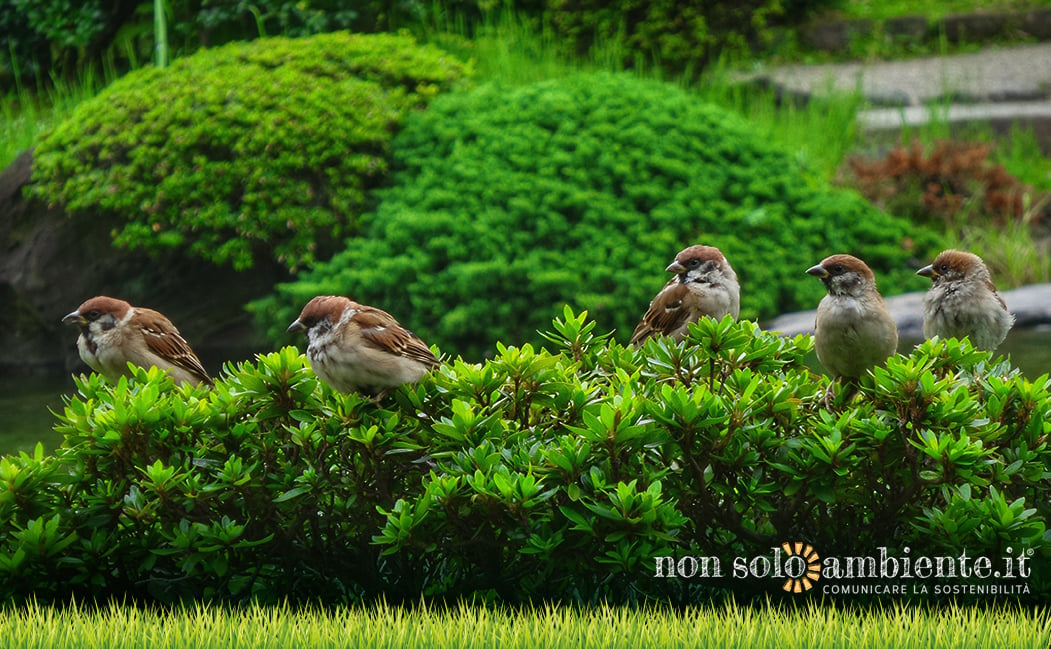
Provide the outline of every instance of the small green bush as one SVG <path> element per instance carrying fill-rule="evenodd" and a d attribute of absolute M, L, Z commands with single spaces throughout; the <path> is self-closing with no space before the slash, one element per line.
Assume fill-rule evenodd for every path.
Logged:
<path fill-rule="evenodd" d="M 257 306 L 276 341 L 307 299 L 322 293 L 344 294 L 388 310 L 429 342 L 451 353 L 477 358 L 490 351 L 493 340 L 538 343 L 538 333 L 566 302 L 586 309 L 625 341 L 668 276 L 663 270 L 680 249 L 698 242 L 720 247 L 742 280 L 742 318 L 770 317 L 785 311 L 815 307 L 823 292 L 821 285 L 802 271 L 835 251 L 856 253 L 871 265 L 885 294 L 921 287 L 913 274 L 917 261 L 938 251 L 931 231 L 880 212 L 853 192 L 832 189 L 787 153 L 751 134 L 747 123 L 671 85 L 612 75 L 583 75 L 511 89 L 490 85 L 442 97 L 408 121 L 394 142 L 392 184 L 357 239 L 347 240 L 346 249 L 278 290 L 277 295 Z"/>
<path fill-rule="evenodd" d="M 437 48 L 416 43 L 411 37 L 386 35 L 363 36 L 340 33 L 295 40 L 278 38 L 225 46 L 178 60 L 168 69 L 147 68 L 131 73 L 76 109 L 75 114 L 43 139 L 36 150 L 33 193 L 83 216 L 112 212 L 123 222 L 115 236 L 118 244 L 149 249 L 188 245 L 190 252 L 212 261 L 248 269 L 259 254 L 270 254 L 292 268 L 332 251 L 333 238 L 356 229 L 358 215 L 368 204 L 368 192 L 386 178 L 389 141 L 404 115 L 451 87 L 467 73 L 465 66 Z"/>
<path fill-rule="evenodd" d="M 714 592 L 702 582 L 654 577 L 655 558 L 662 556 L 750 556 L 787 541 L 806 541 L 826 555 L 868 556 L 881 547 L 927 555 L 1012 556 L 1027 548 L 1047 565 L 1051 388 L 1047 375 L 1030 381 L 964 342 L 931 340 L 862 381 L 859 396 L 828 413 L 820 402 L 826 383 L 802 363 L 814 344 L 809 336 L 784 339 L 746 322 L 704 320 L 682 345 L 660 338 L 631 350 L 594 333 L 597 324 L 567 310 L 548 336 L 556 350 L 501 346 L 484 365 L 450 360 L 416 385 L 401 387 L 382 405 L 332 391 L 316 379 L 303 356 L 292 347 L 225 370 L 214 388 L 174 387 L 171 378 L 153 369 L 109 385 L 95 375 L 81 377 L 58 422 L 66 443 L 56 454 L 0 458 L 0 595 L 7 598 L 132 597 L 167 601 L 186 598 L 338 601 L 383 595 L 390 601 L 417 601 L 422 597 L 631 601 L 647 597 L 689 600 Z M 1051 582 L 1034 574 L 1031 589 L 1051 592 Z M 778 592 L 781 581 L 752 585 L 758 593 Z"/>

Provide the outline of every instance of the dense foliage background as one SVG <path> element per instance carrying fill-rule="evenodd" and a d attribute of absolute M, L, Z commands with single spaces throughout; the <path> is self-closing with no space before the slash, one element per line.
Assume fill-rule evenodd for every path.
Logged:
<path fill-rule="evenodd" d="M 477 358 L 491 350 L 492 341 L 533 342 L 565 302 L 586 310 L 625 341 L 668 276 L 663 270 L 681 248 L 697 243 L 719 246 L 739 275 L 742 287 L 742 318 L 771 317 L 781 312 L 814 307 L 824 288 L 802 271 L 833 252 L 852 252 L 864 258 L 877 274 L 880 287 L 890 293 L 921 287 L 913 275 L 918 262 L 938 251 L 933 232 L 877 210 L 853 192 L 831 188 L 792 155 L 752 133 L 748 123 L 672 85 L 620 75 L 584 74 L 515 88 L 493 84 L 437 98 L 426 111 L 412 116 L 392 144 L 392 185 L 381 193 L 376 212 L 365 217 L 362 231 L 328 262 L 320 263 L 263 303 L 260 317 L 277 340 L 305 302 L 316 294 L 343 294 L 386 309 L 428 341 L 447 352 Z"/>
<path fill-rule="evenodd" d="M 418 35 L 458 23 L 470 31 L 503 12 L 513 13 L 551 35 L 553 47 L 567 55 L 585 54 L 599 46 L 632 67 L 660 67 L 669 72 L 700 71 L 722 52 L 762 45 L 768 26 L 796 22 L 817 9 L 829 5 L 831 0 L 751 0 L 747 2 L 704 2 L 685 0 L 650 5 L 634 2 L 599 2 L 560 0 L 445 0 L 427 3 L 420 0 L 341 2 L 334 0 L 190 0 L 165 4 L 170 47 L 178 57 L 191 54 L 201 47 L 276 35 L 300 37 L 343 30 L 359 33 L 411 31 Z M 154 44 L 153 3 L 149 1 L 106 3 L 96 0 L 0 0 L 0 31 L 9 37 L 9 45 L 0 55 L 0 91 L 13 85 L 67 78 L 99 64 L 118 68 L 152 60 Z"/>
<path fill-rule="evenodd" d="M 633 350 L 595 335 L 595 324 L 567 310 L 549 335 L 556 351 L 499 345 L 493 359 L 481 364 L 450 360 L 416 386 L 404 386 L 382 405 L 333 392 L 316 379 L 303 356 L 291 347 L 224 371 L 214 388 L 177 388 L 155 368 L 110 386 L 97 376 L 82 377 L 58 422 L 67 442 L 57 454 L 0 458 L 0 596 L 9 597 L 129 596 L 165 601 L 183 598 L 341 601 L 383 595 L 390 601 L 475 595 L 498 600 L 635 601 L 653 597 L 682 601 L 707 597 L 729 582 L 654 578 L 656 556 L 754 556 L 786 541 L 807 541 L 824 554 L 869 555 L 879 546 L 925 555 L 1013 556 L 1029 548 L 1046 570 L 1051 380 L 1028 380 L 965 343 L 934 340 L 890 361 L 862 384 L 858 398 L 840 397 L 830 413 L 819 402 L 826 384 L 801 362 L 813 343 L 808 335 L 788 340 L 745 323 L 703 321 L 682 345 L 661 338 Z M 734 582 L 736 594 L 779 592 L 780 581 Z M 1051 590 L 1051 576 L 1038 570 L 1028 582 L 1035 593 Z"/>

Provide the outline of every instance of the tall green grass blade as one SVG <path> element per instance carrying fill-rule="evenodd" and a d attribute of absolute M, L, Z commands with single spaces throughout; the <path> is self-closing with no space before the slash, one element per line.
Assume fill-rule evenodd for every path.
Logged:
<path fill-rule="evenodd" d="M 509 649 L 600 647 L 676 647 L 687 646 L 760 648 L 831 647 L 944 647 L 1046 649 L 1051 632 L 1051 610 L 1028 609 L 1008 604 L 978 607 L 889 604 L 864 607 L 823 606 L 818 603 L 781 606 L 712 605 L 675 609 L 653 605 L 636 608 L 601 606 L 586 608 L 548 605 L 513 609 L 478 606 L 402 608 L 379 603 L 371 607 L 325 608 L 253 605 L 224 607 L 195 604 L 192 608 L 156 609 L 117 605 L 50 607 L 32 602 L 0 609 L 1 645 L 61 649 L 135 647 L 162 649 L 191 646 L 204 648 L 243 649 L 290 647 L 497 647 Z"/>

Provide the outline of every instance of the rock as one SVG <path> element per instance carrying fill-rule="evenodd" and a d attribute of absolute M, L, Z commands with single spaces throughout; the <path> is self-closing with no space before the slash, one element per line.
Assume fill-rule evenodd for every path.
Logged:
<path fill-rule="evenodd" d="M 912 99 L 904 91 L 898 90 L 884 90 L 882 91 L 874 91 L 867 96 L 868 102 L 875 107 L 907 107 Z"/>
<path fill-rule="evenodd" d="M 992 40 L 1008 32 L 1009 26 L 1015 21 L 1011 15 L 990 13 L 971 13 L 947 16 L 943 21 L 944 31 L 947 39 L 951 42 L 978 42 Z"/>
<path fill-rule="evenodd" d="M 1051 324 L 1051 284 L 1030 285 L 1001 293 L 1009 309 L 1016 317 L 1015 327 L 1028 328 Z"/>
<path fill-rule="evenodd" d="M 874 22 L 865 20 L 857 21 L 842 21 L 813 23 L 805 26 L 800 30 L 800 37 L 805 44 L 816 49 L 826 51 L 836 51 L 846 49 L 850 44 L 851 39 L 857 36 L 870 34 L 874 27 Z"/>
<path fill-rule="evenodd" d="M 222 361 L 250 359 L 255 351 L 269 351 L 269 347 L 255 330 L 243 304 L 269 293 L 276 282 L 288 280 L 287 273 L 276 264 L 260 265 L 247 272 L 233 272 L 175 251 L 161 255 L 118 249 L 112 245 L 110 233 L 117 223 L 112 216 L 100 213 L 68 215 L 61 208 L 23 197 L 22 188 L 31 180 L 32 152 L 27 151 L 0 173 L 0 245 L 5 252 L 0 263 L 0 298 L 5 306 L 0 311 L 0 372 L 5 375 L 53 373 L 84 369 L 75 349 L 76 331 L 61 324 L 60 319 L 87 298 L 99 294 L 113 295 L 135 304 L 155 308 L 168 315 L 195 349 L 209 371 L 218 374 Z"/>
<path fill-rule="evenodd" d="M 929 29 L 926 17 L 922 16 L 905 16 L 886 20 L 883 26 L 885 33 L 893 39 L 909 42 L 920 42 L 927 38 Z"/>
<path fill-rule="evenodd" d="M 1023 32 L 1040 40 L 1051 40 L 1051 9 L 1038 9 L 1026 13 L 1022 18 L 1020 27 Z"/>
<path fill-rule="evenodd" d="M 1012 129 L 1021 128 L 1031 130 L 1044 155 L 1051 155 L 1051 103 L 1044 101 L 1009 102 L 985 103 L 974 105 L 953 105 L 937 114 L 938 121 L 946 126 L 953 137 L 964 137 L 972 125 L 978 123 L 985 125 L 1001 138 L 1009 137 Z M 908 106 L 896 109 L 886 108 L 876 108 L 860 112 L 858 116 L 858 124 L 872 139 L 885 141 L 891 144 L 901 143 L 900 132 L 904 129 L 919 128 L 931 122 L 933 112 L 926 106 Z"/>
<path fill-rule="evenodd" d="M 1016 317 L 1015 328 L 1027 328 L 1051 324 L 1051 284 L 1037 284 L 1001 292 L 1008 308 Z M 926 292 L 922 291 L 887 297 L 886 303 L 898 326 L 900 338 L 910 340 L 922 340 L 923 299 Z M 816 312 L 812 310 L 784 314 L 764 324 L 764 328 L 792 336 L 802 333 L 813 333 Z"/>

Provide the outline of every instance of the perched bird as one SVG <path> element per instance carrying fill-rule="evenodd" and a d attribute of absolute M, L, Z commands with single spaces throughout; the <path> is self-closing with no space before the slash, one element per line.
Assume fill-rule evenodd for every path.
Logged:
<path fill-rule="evenodd" d="M 968 252 L 950 249 L 940 253 L 932 264 L 920 269 L 917 274 L 932 279 L 932 284 L 924 299 L 924 319 L 923 332 L 926 337 L 959 338 L 968 337 L 974 348 L 994 351 L 1004 339 L 1014 322 L 1014 316 L 1008 312 L 1006 305 L 993 283 L 988 269 L 980 257 Z"/>
<path fill-rule="evenodd" d="M 740 309 L 740 288 L 736 274 L 719 249 L 711 246 L 695 245 L 680 251 L 666 270 L 675 274 L 651 302 L 647 311 L 635 329 L 630 341 L 631 345 L 642 345 L 648 338 L 659 335 L 667 335 L 678 341 L 682 340 L 686 334 L 689 323 L 697 321 L 705 315 L 719 320 L 728 314 L 737 319 Z"/>
<path fill-rule="evenodd" d="M 820 362 L 832 374 L 834 381 L 855 380 L 876 365 L 882 363 L 896 351 L 898 336 L 897 327 L 877 289 L 873 272 L 863 261 L 850 255 L 838 254 L 827 257 L 819 264 L 810 268 L 806 272 L 821 279 L 829 292 L 818 305 L 815 327 L 815 347 Z M 832 382 L 823 398 L 827 407 L 831 396 Z"/>
<path fill-rule="evenodd" d="M 338 391 L 345 392 L 359 391 L 368 393 L 378 401 L 391 389 L 402 384 L 416 381 L 438 364 L 438 360 L 425 343 L 386 312 L 374 307 L 363 305 L 341 296 L 316 296 L 306 304 L 298 317 L 288 328 L 289 332 L 304 331 L 308 340 L 307 357 L 316 375 Z"/>
<path fill-rule="evenodd" d="M 206 384 L 213 385 L 213 381 L 194 352 L 169 319 L 157 311 L 141 307 L 134 307 L 125 301 L 105 296 L 96 296 L 84 302 L 74 311 L 63 318 L 64 323 L 79 326 L 80 330 L 77 345 L 80 357 L 92 369 L 115 381 L 122 375 L 130 375 L 128 363 L 143 367 L 155 366 L 169 371 L 177 383 Z"/>

